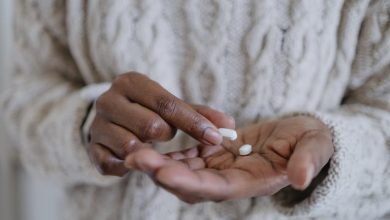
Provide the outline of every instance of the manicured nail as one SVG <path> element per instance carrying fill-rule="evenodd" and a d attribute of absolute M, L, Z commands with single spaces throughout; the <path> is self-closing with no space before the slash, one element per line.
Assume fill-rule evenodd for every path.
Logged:
<path fill-rule="evenodd" d="M 207 127 L 203 135 L 203 139 L 207 141 L 209 143 L 213 145 L 217 145 L 222 143 L 223 139 L 222 135 L 215 129 L 214 129 L 210 127 L 208 129 Z"/>

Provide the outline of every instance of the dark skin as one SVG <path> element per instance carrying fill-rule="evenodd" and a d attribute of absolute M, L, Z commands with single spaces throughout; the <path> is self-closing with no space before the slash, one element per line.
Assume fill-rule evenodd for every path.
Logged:
<path fill-rule="evenodd" d="M 258 196 L 270 195 L 289 185 L 297 189 L 305 189 L 326 164 L 329 160 L 334 151 L 332 141 L 331 132 L 321 121 L 309 116 L 296 116 L 260 122 L 237 130 L 238 134 L 237 140 L 233 141 L 215 138 L 215 142 L 211 144 L 209 140 L 205 140 L 202 135 L 205 128 L 213 129 L 217 127 L 234 128 L 234 120 L 220 112 L 204 106 L 188 105 L 181 101 L 174 107 L 175 116 L 158 115 L 166 122 L 165 131 L 156 132 L 160 138 L 144 139 L 136 129 L 129 131 L 122 127 L 121 133 L 110 129 L 108 125 L 117 123 L 109 122 L 103 115 L 116 114 L 118 118 L 121 113 L 119 107 L 107 112 L 102 114 L 101 106 L 118 106 L 118 103 L 107 104 L 103 102 L 114 102 L 118 99 L 116 91 L 125 91 L 114 83 L 112 89 L 101 97 L 107 97 L 97 103 L 98 114 L 91 129 L 92 140 L 91 147 L 91 155 L 103 174 L 114 175 L 122 175 L 131 170 L 138 170 L 146 173 L 159 185 L 186 202 L 191 203 L 206 201 L 221 201 Z M 199 145 L 185 150 L 162 155 L 151 147 L 151 142 L 158 141 L 165 141 L 172 138 L 176 129 L 181 129 L 200 141 Z M 244 144 L 252 144 L 253 152 L 247 156 L 239 156 L 237 149 Z M 165 91 L 159 91 L 163 88 L 154 82 L 146 84 L 143 89 L 147 91 L 158 91 L 158 94 L 170 94 Z M 139 116 L 127 119 L 129 127 L 140 123 L 133 122 L 134 119 L 141 120 L 152 115 L 140 114 Z M 131 142 L 138 143 L 130 146 L 125 152 L 124 143 Z M 106 141 L 102 144 L 98 140 L 105 139 L 98 136 L 104 136 Z M 191 122 L 192 118 L 197 118 L 195 125 Z M 191 129 L 183 128 L 183 124 L 192 127 Z M 128 110 L 127 117 L 135 113 Z M 96 123 L 104 119 L 106 123 Z M 140 131 L 146 127 L 139 127 Z M 193 117 L 197 114 L 202 116 Z M 200 124 L 199 118 L 203 119 Z"/>
<path fill-rule="evenodd" d="M 118 76 L 113 82 L 111 88 L 97 99 L 96 104 L 97 113 L 90 130 L 91 140 L 89 147 L 89 151 L 91 158 L 96 165 L 98 170 L 104 175 L 124 176 L 129 170 L 123 166 L 125 158 L 138 148 L 149 147 L 154 142 L 168 141 L 174 137 L 177 129 L 182 130 L 196 139 L 201 143 L 209 145 L 217 145 L 222 143 L 222 138 L 214 124 L 216 120 L 222 120 L 227 122 L 234 123 L 234 119 L 222 113 L 205 106 L 191 105 L 184 102 L 168 92 L 157 83 L 151 80 L 144 75 L 132 72 Z"/>

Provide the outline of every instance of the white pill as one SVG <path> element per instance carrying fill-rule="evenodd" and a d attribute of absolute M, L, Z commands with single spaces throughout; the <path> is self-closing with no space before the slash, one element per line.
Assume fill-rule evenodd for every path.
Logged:
<path fill-rule="evenodd" d="M 221 135 L 230 139 L 230 140 L 234 140 L 237 139 L 237 132 L 235 130 L 226 128 L 220 128 L 218 129 Z"/>
<path fill-rule="evenodd" d="M 252 151 L 252 145 L 246 144 L 244 145 L 242 145 L 239 149 L 239 154 L 242 156 L 249 155 Z"/>

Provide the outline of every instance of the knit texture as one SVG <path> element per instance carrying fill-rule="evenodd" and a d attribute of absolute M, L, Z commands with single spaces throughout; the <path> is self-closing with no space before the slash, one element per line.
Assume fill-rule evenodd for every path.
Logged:
<path fill-rule="evenodd" d="M 228 219 L 377 219 L 390 217 L 390 4 L 389 0 L 304 0 L 298 1 L 276 0 L 170 0 L 166 1 L 146 0 L 66 0 L 16 0 L 15 5 L 15 68 L 7 91 L 1 95 L 1 110 L 12 137 L 17 143 L 24 166 L 34 175 L 40 175 L 63 186 L 68 198 L 63 208 L 65 219 Z M 238 128 L 268 117 L 277 117 L 293 114 L 308 114 L 321 120 L 332 129 L 335 151 L 330 161 L 307 191 L 299 192 L 287 187 L 273 196 L 218 203 L 185 204 L 154 184 L 145 174 L 134 172 L 123 178 L 101 177 L 89 160 L 81 132 L 91 102 L 107 88 L 107 84 L 117 75 L 132 70 L 144 73 L 174 94 L 188 102 L 209 105 L 231 115 L 236 119 Z M 162 151 L 176 150 L 180 147 L 191 147 L 192 141 L 180 132 L 173 141 L 156 146 Z"/>

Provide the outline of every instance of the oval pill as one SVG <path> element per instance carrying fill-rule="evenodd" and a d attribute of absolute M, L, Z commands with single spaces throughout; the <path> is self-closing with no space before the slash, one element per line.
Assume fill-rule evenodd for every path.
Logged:
<path fill-rule="evenodd" d="M 226 128 L 219 128 L 218 130 L 222 136 L 229 138 L 230 140 L 234 140 L 237 139 L 237 132 L 235 130 Z"/>
<path fill-rule="evenodd" d="M 252 151 L 252 145 L 246 144 L 244 145 L 242 145 L 239 149 L 239 154 L 242 156 L 249 155 Z"/>

